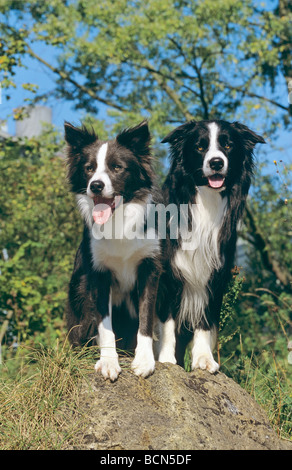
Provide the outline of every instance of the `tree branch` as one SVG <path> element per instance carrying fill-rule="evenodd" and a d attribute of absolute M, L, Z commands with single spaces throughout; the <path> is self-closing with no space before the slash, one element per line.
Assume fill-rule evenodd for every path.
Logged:
<path fill-rule="evenodd" d="M 185 61 L 194 69 L 197 75 L 198 80 L 199 84 L 199 89 L 200 91 L 199 96 L 203 107 L 204 113 L 204 119 L 209 119 L 209 113 L 208 106 L 207 102 L 205 98 L 205 93 L 203 80 L 200 69 L 199 68 L 195 62 L 195 64 L 191 63 L 191 65 L 188 60 L 187 60 L 183 50 L 180 44 L 172 38 L 169 38 L 170 40 L 175 46 L 179 51 L 182 56 L 183 56 Z M 195 58 L 196 60 L 196 56 L 194 52 Z"/>
<path fill-rule="evenodd" d="M 256 98 L 265 101 L 274 105 L 286 111 L 289 111 L 289 107 L 287 107 L 275 101 L 264 96 L 259 95 L 248 91 L 242 86 L 234 86 L 222 81 L 218 80 L 217 81 L 223 84 L 226 88 L 238 91 L 249 97 Z"/>
<path fill-rule="evenodd" d="M 142 64 L 143 68 L 147 69 L 152 75 L 155 79 L 160 87 L 166 92 L 169 97 L 175 104 L 180 111 L 188 121 L 192 120 L 194 118 L 190 112 L 186 109 L 184 107 L 179 97 L 173 89 L 168 85 L 164 79 L 163 75 L 162 75 L 158 72 L 154 70 L 148 62 L 144 60 Z"/>
<path fill-rule="evenodd" d="M 128 110 L 114 103 L 109 100 L 104 99 L 97 95 L 94 90 L 85 86 L 80 84 L 76 81 L 69 75 L 65 72 L 53 66 L 47 62 L 42 58 L 35 53 L 28 45 L 27 47 L 27 53 L 32 57 L 36 59 L 52 71 L 57 74 L 63 79 L 74 85 L 74 86 L 90 96 L 94 99 L 108 106 L 116 109 L 122 112 L 126 112 Z"/>
<path fill-rule="evenodd" d="M 274 100 L 267 98 L 264 96 L 253 93 L 248 91 L 241 86 L 234 86 L 220 80 L 214 80 L 222 84 L 226 87 L 233 90 L 239 91 L 248 96 L 252 98 L 256 98 L 270 103 L 284 110 L 289 112 L 289 107 L 283 105 Z M 173 38 L 169 38 L 170 40 L 180 52 L 184 58 L 187 63 L 196 71 L 199 82 L 200 89 L 201 93 L 201 99 L 204 110 L 205 116 L 208 116 L 207 104 L 205 100 L 204 94 L 203 83 L 200 70 L 199 70 L 198 66 L 193 64 L 188 61 L 183 51 L 181 46 Z M 216 53 L 223 54 L 223 51 L 216 51 Z M 208 119 L 208 117 L 205 118 Z"/>

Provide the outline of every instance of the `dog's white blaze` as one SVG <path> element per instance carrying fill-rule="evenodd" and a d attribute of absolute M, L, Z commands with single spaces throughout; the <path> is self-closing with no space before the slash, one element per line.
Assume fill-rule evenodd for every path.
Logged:
<path fill-rule="evenodd" d="M 219 269 L 222 263 L 220 256 L 218 238 L 224 215 L 226 209 L 227 199 L 221 197 L 219 193 L 206 186 L 196 188 L 198 191 L 196 199 L 197 203 L 192 205 L 192 233 L 190 241 L 183 243 L 181 248 L 177 250 L 173 263 L 174 267 L 178 270 L 185 280 L 184 285 L 178 321 L 178 328 L 183 323 L 189 323 L 195 329 L 201 319 L 205 317 L 205 309 L 208 302 L 208 282 L 214 269 Z"/>
<path fill-rule="evenodd" d="M 105 186 L 102 192 L 103 197 L 112 197 L 113 193 L 113 189 L 110 178 L 107 172 L 106 163 L 106 159 L 108 148 L 108 144 L 106 141 L 100 148 L 97 153 L 96 159 L 97 163 L 97 168 L 94 174 L 89 181 L 87 189 L 87 194 L 91 196 L 93 195 L 90 189 L 90 184 L 94 181 L 99 180 L 103 182 Z"/>
<path fill-rule="evenodd" d="M 206 176 L 213 174 L 210 170 L 210 160 L 215 157 L 219 157 L 223 159 L 224 163 L 222 170 L 221 169 L 222 174 L 226 174 L 228 167 L 228 161 L 226 157 L 222 151 L 218 147 L 218 138 L 219 128 L 216 123 L 213 122 L 208 124 L 210 141 L 208 150 L 205 156 L 203 166 L 203 171 Z"/>
<path fill-rule="evenodd" d="M 152 337 L 143 335 L 138 330 L 137 341 L 137 345 L 135 351 L 135 357 L 133 361 L 131 366 L 135 374 L 139 376 L 146 377 L 154 371 L 155 367 L 155 361 L 153 351 L 153 342 Z"/>
<path fill-rule="evenodd" d="M 103 173 L 106 169 L 105 161 L 107 153 L 108 147 L 108 143 L 104 143 L 100 148 L 97 154 L 97 172 Z"/>

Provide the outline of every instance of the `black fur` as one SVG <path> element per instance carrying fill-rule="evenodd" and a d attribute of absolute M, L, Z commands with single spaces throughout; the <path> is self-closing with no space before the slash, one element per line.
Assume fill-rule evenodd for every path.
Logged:
<path fill-rule="evenodd" d="M 201 318 L 196 327 L 203 330 L 209 330 L 218 325 L 223 296 L 230 278 L 235 256 L 237 235 L 236 230 L 238 222 L 242 216 L 253 173 L 253 150 L 256 143 L 264 143 L 264 139 L 239 122 L 230 123 L 225 121 L 213 121 L 219 127 L 218 140 L 218 152 L 224 154 L 228 162 L 228 170 L 220 196 L 227 199 L 227 204 L 218 239 L 218 244 L 222 261 L 221 268 L 212 272 L 206 287 L 209 300 L 205 310 L 205 316 Z M 199 186 L 208 186 L 208 179 L 203 170 L 204 159 L 208 151 L 210 142 L 209 127 L 210 121 L 192 121 L 178 127 L 161 141 L 170 144 L 170 155 L 171 165 L 163 187 L 164 200 L 165 204 L 195 204 Z M 172 239 L 168 237 L 163 247 L 165 269 L 160 282 L 157 313 L 161 321 L 165 322 L 169 316 L 178 319 L 185 279 L 174 267 L 173 262 L 177 251 L 181 245 L 181 239 Z M 186 346 L 193 336 L 194 331 L 191 324 L 183 325 L 179 333 L 177 330 L 176 347 L 176 358 L 179 364 L 183 365 L 183 359 Z"/>
<path fill-rule="evenodd" d="M 137 279 L 127 292 L 121 291 L 120 283 L 123 279 L 119 278 L 117 271 L 122 269 L 123 258 L 116 257 L 116 271 L 113 260 L 108 264 L 108 258 L 99 261 L 93 251 L 93 222 L 90 210 L 94 205 L 88 191 L 89 184 L 98 169 L 97 160 L 98 151 L 105 142 L 100 141 L 95 133 L 85 127 L 77 128 L 65 122 L 65 137 L 67 144 L 68 176 L 72 191 L 79 197 L 83 197 L 85 202 L 89 204 L 89 209 L 85 211 L 85 219 L 83 239 L 77 252 L 72 277 L 70 282 L 67 315 L 67 321 L 70 341 L 74 346 L 95 343 L 100 323 L 109 315 L 109 298 L 111 290 L 123 298 L 118 306 L 113 297 L 112 324 L 119 349 L 134 349 L 136 346 L 137 330 L 143 335 L 152 338 L 153 319 L 158 281 L 161 269 L 160 260 L 160 248 L 153 252 L 144 254 L 143 248 L 136 248 L 143 251 L 141 257 L 137 251 L 137 261 L 133 268 Z M 122 196 L 124 205 L 128 203 L 145 204 L 145 200 L 150 197 L 153 203 L 160 201 L 160 192 L 157 188 L 151 164 L 150 135 L 147 121 L 137 126 L 123 131 L 114 139 L 107 142 L 107 151 L 105 165 L 105 172 L 111 183 L 112 189 L 112 197 Z M 110 239 L 103 242 L 110 258 L 115 243 L 120 243 L 122 252 L 124 245 L 121 240 Z M 129 314 L 129 303 L 136 314 Z"/>

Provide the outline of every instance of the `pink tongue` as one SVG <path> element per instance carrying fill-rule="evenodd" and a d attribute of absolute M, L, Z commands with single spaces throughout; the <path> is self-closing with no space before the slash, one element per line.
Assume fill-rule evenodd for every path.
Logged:
<path fill-rule="evenodd" d="M 111 215 L 112 210 L 110 206 L 107 204 L 102 203 L 98 204 L 94 207 L 92 215 L 95 222 L 100 225 L 104 224 L 107 222 Z"/>
<path fill-rule="evenodd" d="M 215 175 L 208 178 L 209 185 L 213 188 L 218 188 L 222 187 L 224 182 L 224 178 L 220 175 Z"/>

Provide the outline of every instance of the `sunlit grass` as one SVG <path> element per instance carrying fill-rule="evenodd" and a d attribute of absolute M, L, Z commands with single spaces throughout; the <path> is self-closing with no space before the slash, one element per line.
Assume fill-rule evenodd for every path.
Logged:
<path fill-rule="evenodd" d="M 0 449 L 5 450 L 58 450 L 80 448 L 83 437 L 86 435 L 90 410 L 81 405 L 81 389 L 90 374 L 94 373 L 94 364 L 100 355 L 97 347 L 84 348 L 74 352 L 66 342 L 62 345 L 57 342 L 54 348 L 23 348 L 22 355 L 22 364 L 18 368 L 18 372 L 9 373 L 5 363 L 1 366 L 0 391 Z M 259 358 L 243 356 L 235 365 L 232 359 L 222 366 L 222 371 L 226 373 L 244 388 L 259 404 L 266 412 L 272 425 L 280 437 L 286 439 L 291 439 L 292 414 L 292 404 L 291 381 L 285 368 L 277 363 L 275 357 L 270 357 L 266 350 Z M 129 367 L 129 360 L 123 361 L 121 357 L 121 367 Z M 232 369 L 227 370 L 230 364 Z"/>
<path fill-rule="evenodd" d="M 275 430 L 280 438 L 285 439 L 292 440 L 292 379 L 290 370 L 291 366 L 287 363 L 287 366 L 281 361 L 277 359 L 274 353 L 268 350 L 264 350 L 258 355 L 253 355 L 250 357 L 243 355 L 232 365 L 233 358 L 228 359 L 226 364 L 223 364 L 221 370 L 243 387 L 254 399 L 266 413 L 272 426 Z"/>
<path fill-rule="evenodd" d="M 65 449 L 80 442 L 80 437 L 86 426 L 86 417 L 81 414 L 78 406 L 80 385 L 87 374 L 93 372 L 93 365 L 98 355 L 98 348 L 86 348 L 74 353 L 67 344 L 61 346 L 57 343 L 54 349 L 46 349 L 28 350 L 25 359 L 25 363 L 21 368 L 17 377 L 12 379 L 8 377 L 0 379 L 0 448 L 8 450 L 24 450 L 29 449 L 42 450 Z"/>

